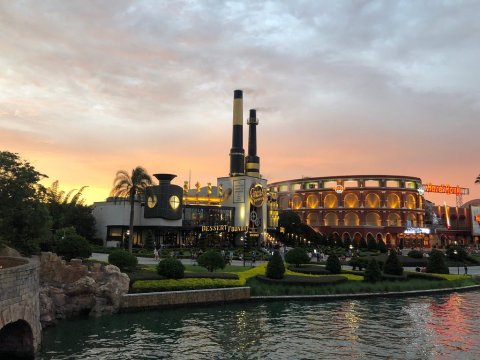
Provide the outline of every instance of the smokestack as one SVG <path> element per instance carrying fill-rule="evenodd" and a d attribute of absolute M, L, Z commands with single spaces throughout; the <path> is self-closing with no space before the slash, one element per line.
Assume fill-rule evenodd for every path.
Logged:
<path fill-rule="evenodd" d="M 232 143 L 232 147 L 230 151 L 230 176 L 239 176 L 245 174 L 245 153 L 243 147 L 243 94 L 242 90 L 234 90 L 233 117 L 233 124 Z"/>
<path fill-rule="evenodd" d="M 246 160 L 246 176 L 260 177 L 260 160 L 257 154 L 256 126 L 258 125 L 258 120 L 256 116 L 256 109 L 250 109 L 250 114 L 247 123 L 249 126 L 248 152 Z"/>

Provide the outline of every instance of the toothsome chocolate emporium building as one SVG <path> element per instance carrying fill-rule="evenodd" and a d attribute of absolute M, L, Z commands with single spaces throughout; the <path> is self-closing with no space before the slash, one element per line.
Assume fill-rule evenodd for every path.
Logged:
<path fill-rule="evenodd" d="M 193 245 L 199 240 L 207 238 L 218 244 L 225 245 L 240 245 L 248 240 L 254 243 L 262 243 L 267 236 L 267 226 L 274 227 L 278 225 L 278 213 L 275 200 L 267 195 L 267 180 L 262 178 L 260 172 L 260 159 L 257 154 L 256 128 L 259 122 L 256 116 L 256 110 L 251 108 L 247 122 L 249 128 L 248 151 L 246 157 L 243 147 L 243 92 L 239 90 L 234 90 L 232 146 L 230 152 L 230 167 L 229 176 L 217 178 L 217 186 L 208 185 L 202 188 L 198 182 L 192 190 L 189 182 L 185 180 L 183 188 L 170 182 L 176 177 L 172 174 L 154 174 L 160 184 L 150 187 L 146 193 L 146 198 L 137 198 L 134 204 L 135 208 L 133 243 L 137 245 L 145 244 L 147 233 L 152 233 L 156 244 L 185 245 Z M 103 202 L 95 202 L 93 213 L 96 219 L 97 237 L 102 239 L 106 245 L 117 246 L 128 237 L 130 207 L 112 197 Z"/>
<path fill-rule="evenodd" d="M 429 234 L 418 233 L 411 235 L 404 231 L 409 228 L 423 228 L 425 219 L 424 200 L 421 179 L 416 177 L 387 175 L 351 175 L 294 179 L 269 184 L 269 192 L 277 194 L 279 211 L 290 210 L 298 214 L 301 220 L 324 235 L 336 234 L 343 239 L 358 240 L 362 238 L 372 237 L 377 240 L 382 239 L 389 246 L 409 246 L 430 247 L 432 238 Z"/>

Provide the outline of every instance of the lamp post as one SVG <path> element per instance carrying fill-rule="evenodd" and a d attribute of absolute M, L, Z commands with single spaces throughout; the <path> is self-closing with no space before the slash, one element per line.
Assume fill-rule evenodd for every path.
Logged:
<path fill-rule="evenodd" d="M 243 250 L 243 265 L 245 268 L 245 254 L 246 242 L 243 240 L 245 240 L 243 236 L 240 239 L 242 244 Z"/>
<path fill-rule="evenodd" d="M 453 253 L 454 253 L 456 261 L 457 261 L 457 275 L 459 275 L 459 268 L 457 256 L 458 253 L 456 249 L 455 249 Z"/>

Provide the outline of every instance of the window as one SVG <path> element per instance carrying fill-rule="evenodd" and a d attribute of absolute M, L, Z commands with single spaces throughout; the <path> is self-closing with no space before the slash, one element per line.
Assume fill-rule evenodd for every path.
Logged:
<path fill-rule="evenodd" d="M 408 209 L 412 209 L 416 208 L 416 202 L 415 198 L 412 194 L 408 194 L 406 197 L 406 204 L 405 204 Z"/>
<path fill-rule="evenodd" d="M 352 212 L 348 213 L 347 213 L 344 218 L 344 225 L 347 226 L 358 226 L 360 222 L 359 220 L 359 216 L 355 213 Z"/>
<path fill-rule="evenodd" d="M 318 187 L 318 183 L 314 182 L 311 182 L 306 184 L 306 189 L 317 189 Z"/>
<path fill-rule="evenodd" d="M 288 185 L 280 185 L 279 188 L 279 192 L 287 192 L 289 190 Z"/>
<path fill-rule="evenodd" d="M 323 184 L 323 188 L 328 189 L 334 189 L 337 185 L 337 181 L 325 181 Z"/>
<path fill-rule="evenodd" d="M 391 193 L 387 195 L 387 207 L 390 208 L 400 208 L 400 199 L 398 195 L 393 193 Z"/>
<path fill-rule="evenodd" d="M 390 213 L 388 216 L 387 222 L 388 226 L 401 226 L 401 218 L 399 214 L 397 213 Z"/>
<path fill-rule="evenodd" d="M 291 186 L 291 190 L 295 191 L 296 190 L 301 190 L 301 184 L 299 183 L 295 183 L 297 184 L 292 184 Z"/>
<path fill-rule="evenodd" d="M 416 189 L 416 185 L 415 182 L 410 181 L 406 181 L 405 183 L 405 187 L 409 189 Z"/>
<path fill-rule="evenodd" d="M 368 193 L 365 199 L 365 207 L 370 208 L 379 208 L 380 206 L 380 198 L 377 194 L 373 193 Z"/>
<path fill-rule="evenodd" d="M 400 186 L 400 184 L 398 180 L 387 180 L 386 183 L 386 187 L 395 188 L 401 187 Z"/>
<path fill-rule="evenodd" d="M 335 195 L 331 194 L 327 194 L 324 199 L 324 207 L 327 208 L 336 208 L 338 207 L 338 203 L 337 198 Z"/>
<path fill-rule="evenodd" d="M 366 225 L 369 226 L 381 226 L 381 222 L 380 215 L 376 213 L 370 212 L 372 213 L 367 213 L 366 218 Z"/>
<path fill-rule="evenodd" d="M 312 194 L 307 197 L 307 207 L 311 209 L 317 208 L 319 203 L 319 200 L 317 196 Z"/>
<path fill-rule="evenodd" d="M 302 200 L 301 196 L 297 195 L 294 195 L 292 199 L 292 207 L 295 209 L 300 209 L 302 206 Z"/>
<path fill-rule="evenodd" d="M 365 183 L 365 187 L 379 187 L 379 181 L 377 180 L 366 180 Z"/>
<path fill-rule="evenodd" d="M 358 187 L 358 181 L 354 180 L 345 180 L 343 184 L 344 188 L 354 188 Z"/>
<path fill-rule="evenodd" d="M 318 214 L 314 213 L 309 213 L 307 216 L 307 224 L 311 226 L 318 226 L 319 224 L 319 218 Z"/>
<path fill-rule="evenodd" d="M 349 193 L 345 195 L 344 200 L 344 206 L 347 208 L 358 208 L 359 206 L 359 200 L 357 195 L 353 193 Z"/>
<path fill-rule="evenodd" d="M 337 226 L 338 224 L 338 218 L 336 214 L 334 213 L 327 213 L 324 219 L 325 226 Z"/>

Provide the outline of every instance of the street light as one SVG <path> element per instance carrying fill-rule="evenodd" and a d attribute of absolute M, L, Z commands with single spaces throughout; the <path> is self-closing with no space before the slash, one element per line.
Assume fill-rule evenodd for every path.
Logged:
<path fill-rule="evenodd" d="M 458 253 L 456 249 L 455 249 L 453 253 L 454 253 L 455 257 L 455 258 L 457 261 L 457 273 L 459 276 L 459 268 L 457 256 Z"/>
<path fill-rule="evenodd" d="M 246 243 L 244 242 L 244 238 L 242 235 L 240 239 L 243 247 L 243 265 L 245 268 L 245 251 Z"/>

